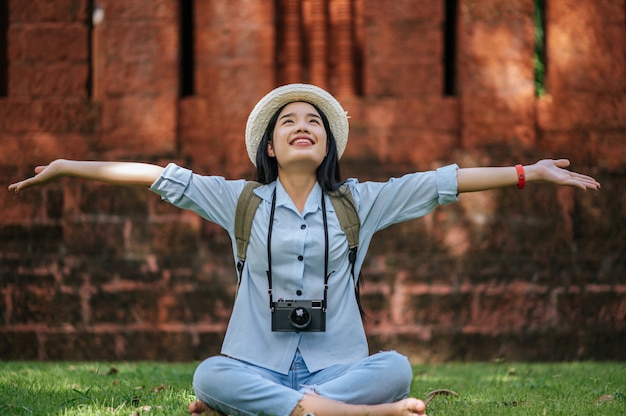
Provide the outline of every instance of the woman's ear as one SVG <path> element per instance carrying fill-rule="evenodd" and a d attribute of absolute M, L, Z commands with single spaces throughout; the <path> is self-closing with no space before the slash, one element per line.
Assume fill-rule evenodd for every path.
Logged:
<path fill-rule="evenodd" d="M 275 153 L 273 149 L 273 146 L 271 141 L 269 141 L 267 145 L 267 152 L 268 156 L 273 157 L 275 157 Z"/>

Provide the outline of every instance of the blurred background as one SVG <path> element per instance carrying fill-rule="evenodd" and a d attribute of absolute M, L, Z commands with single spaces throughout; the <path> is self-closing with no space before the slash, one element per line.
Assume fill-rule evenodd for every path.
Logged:
<path fill-rule="evenodd" d="M 159 0 L 0 0 L 0 182 L 7 185 L 32 175 L 34 167 L 58 158 L 145 161 L 164 165 L 172 161 L 204 174 L 253 179 L 255 173 L 246 153 L 243 138 L 246 118 L 257 100 L 276 86 L 293 82 L 313 83 L 333 92 L 350 115 L 350 141 L 342 162 L 342 176 L 374 181 L 457 162 L 460 166 L 530 164 L 541 158 L 570 158 L 574 170 L 595 176 L 602 184 L 601 192 L 588 192 L 533 183 L 525 187 L 462 195 L 460 203 L 439 208 L 427 217 L 384 230 L 375 238 L 363 271 L 366 282 L 362 293 L 367 316 L 365 323 L 372 351 L 394 348 L 417 362 L 488 360 L 626 360 L 626 2 L 622 0 Z M 168 206 L 148 190 L 65 179 L 41 188 L 0 195 L 0 360 L 196 360 L 218 353 L 234 299 L 236 275 L 227 232 L 191 213 Z"/>

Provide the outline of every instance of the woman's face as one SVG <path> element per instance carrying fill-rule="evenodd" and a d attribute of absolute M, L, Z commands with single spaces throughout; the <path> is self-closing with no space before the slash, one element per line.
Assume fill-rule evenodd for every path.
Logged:
<path fill-rule="evenodd" d="M 314 172 L 324 159 L 327 153 L 327 134 L 321 116 L 311 104 L 303 102 L 294 102 L 285 106 L 279 114 L 272 138 L 272 142 L 268 144 L 267 152 L 270 157 L 276 157 L 279 169 L 285 169 L 290 166 L 294 166 L 310 168 Z"/>

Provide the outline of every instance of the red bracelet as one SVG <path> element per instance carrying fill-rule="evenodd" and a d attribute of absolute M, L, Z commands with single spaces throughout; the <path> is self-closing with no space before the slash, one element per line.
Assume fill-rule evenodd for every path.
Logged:
<path fill-rule="evenodd" d="M 515 165 L 515 166 L 517 174 L 518 180 L 517 188 L 521 190 L 522 189 L 524 188 L 525 184 L 525 174 L 523 166 L 520 164 Z"/>

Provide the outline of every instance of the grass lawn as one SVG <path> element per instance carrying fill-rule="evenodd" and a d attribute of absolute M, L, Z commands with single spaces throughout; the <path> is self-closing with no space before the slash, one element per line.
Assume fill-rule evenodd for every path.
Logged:
<path fill-rule="evenodd" d="M 432 390 L 444 388 L 454 390 L 459 396 L 436 396 L 428 406 L 429 415 L 609 415 L 626 416 L 626 363 L 600 363 L 583 362 L 554 364 L 504 363 L 484 363 L 415 365 L 412 396 L 423 397 Z M 144 362 L 128 363 L 0 362 L 0 415 L 187 415 L 187 404 L 195 398 L 190 383 L 196 363 L 174 364 Z"/>

